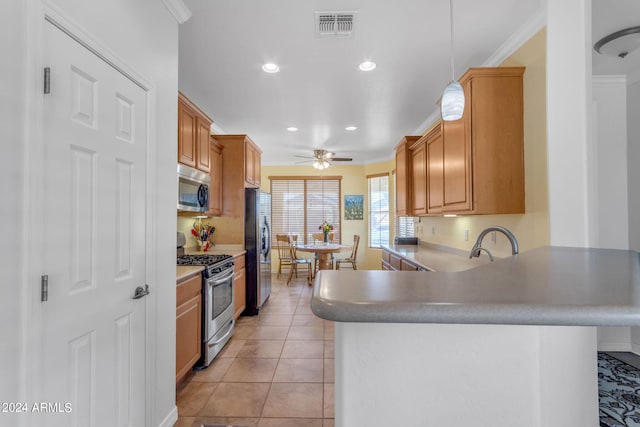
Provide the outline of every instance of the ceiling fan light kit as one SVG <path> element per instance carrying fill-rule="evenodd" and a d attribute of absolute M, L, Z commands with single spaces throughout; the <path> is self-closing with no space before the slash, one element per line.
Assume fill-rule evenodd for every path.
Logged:
<path fill-rule="evenodd" d="M 451 81 L 444 91 L 441 102 L 441 111 L 442 119 L 446 121 L 451 121 L 458 120 L 462 117 L 464 110 L 465 98 L 463 88 L 455 79 L 453 40 L 454 35 L 453 24 L 453 0 L 450 0 L 450 31 L 451 63 L 452 79 Z"/>
<path fill-rule="evenodd" d="M 314 149 L 312 157 L 302 156 L 297 155 L 296 157 L 306 158 L 312 161 L 312 166 L 317 169 L 321 170 L 325 169 L 329 167 L 333 161 L 352 161 L 352 158 L 340 157 L 334 157 L 335 153 L 322 149 Z"/>

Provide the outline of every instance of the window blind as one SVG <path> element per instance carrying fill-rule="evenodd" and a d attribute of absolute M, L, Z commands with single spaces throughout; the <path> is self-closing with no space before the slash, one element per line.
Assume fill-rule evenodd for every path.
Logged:
<path fill-rule="evenodd" d="M 414 217 L 396 217 L 396 224 L 395 235 L 401 237 L 414 237 Z"/>
<path fill-rule="evenodd" d="M 318 228 L 325 220 L 334 226 L 334 243 L 341 243 L 341 225 L 340 218 L 341 204 L 341 179 L 337 177 L 328 179 L 313 177 L 288 178 L 284 177 L 269 177 L 271 182 L 272 211 L 271 226 L 272 239 L 275 245 L 275 235 L 280 234 L 296 235 L 298 242 L 313 243 L 312 234 L 322 232 Z"/>

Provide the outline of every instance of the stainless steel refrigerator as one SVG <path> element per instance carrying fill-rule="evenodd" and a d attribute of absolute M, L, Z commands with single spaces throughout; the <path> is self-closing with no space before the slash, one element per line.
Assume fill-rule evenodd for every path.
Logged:
<path fill-rule="evenodd" d="M 245 189 L 245 239 L 246 261 L 245 265 L 246 279 L 246 308 L 242 315 L 257 315 L 271 294 L 271 236 L 270 232 L 271 210 L 271 194 L 262 192 L 258 189 Z"/>

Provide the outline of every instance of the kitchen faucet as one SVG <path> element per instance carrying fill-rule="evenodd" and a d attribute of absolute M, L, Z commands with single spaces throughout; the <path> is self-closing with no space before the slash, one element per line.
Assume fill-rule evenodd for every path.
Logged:
<path fill-rule="evenodd" d="M 498 231 L 505 235 L 509 240 L 511 244 L 512 248 L 512 255 L 518 254 L 519 250 L 518 243 L 515 237 L 512 232 L 505 228 L 500 226 L 490 226 L 483 230 L 479 235 L 474 245 L 469 254 L 469 258 L 478 257 L 480 256 L 481 251 L 485 251 L 489 255 L 490 261 L 495 261 L 491 253 L 487 249 L 482 247 L 481 245 L 484 238 L 489 232 Z"/>

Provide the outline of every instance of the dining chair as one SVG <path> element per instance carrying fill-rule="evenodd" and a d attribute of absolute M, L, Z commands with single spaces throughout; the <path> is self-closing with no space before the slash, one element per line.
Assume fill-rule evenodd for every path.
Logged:
<path fill-rule="evenodd" d="M 293 267 L 291 260 L 290 245 L 290 239 L 288 235 L 284 235 L 278 234 L 276 237 L 276 243 L 279 259 L 279 264 L 278 268 L 277 277 L 279 278 L 282 271 L 282 266 L 288 266 L 291 270 Z"/>
<path fill-rule="evenodd" d="M 321 233 L 312 233 L 311 235 L 314 241 L 314 244 L 318 243 L 322 243 L 324 239 L 324 235 L 321 231 Z M 328 232 L 328 239 L 330 243 L 332 242 L 334 237 L 334 233 L 330 232 L 329 234 Z"/>
<path fill-rule="evenodd" d="M 295 240 L 291 240 L 289 246 L 290 255 L 291 263 L 291 267 L 287 281 L 287 286 L 288 286 L 292 278 L 294 270 L 297 278 L 297 267 L 300 265 L 306 265 L 307 269 L 307 282 L 310 287 L 312 283 L 312 264 L 313 260 L 305 258 L 298 258 L 296 252 L 296 244 Z"/>
<path fill-rule="evenodd" d="M 350 264 L 354 270 L 357 270 L 357 266 L 356 262 L 357 254 L 360 238 L 360 236 L 356 234 L 354 237 L 353 245 L 351 255 L 346 258 L 337 258 L 335 261 L 335 266 L 336 270 L 340 269 L 340 264 Z"/>
<path fill-rule="evenodd" d="M 324 241 L 324 233 L 312 233 L 312 237 L 314 240 L 314 244 L 323 243 Z M 314 267 L 313 269 L 314 273 L 314 277 L 317 272 L 319 268 L 319 258 L 317 252 L 314 255 Z M 331 257 L 330 259 L 331 265 L 331 269 L 335 268 L 334 267 L 334 253 L 330 253 Z M 334 234 L 332 231 L 328 235 L 329 244 L 333 242 Z"/>

